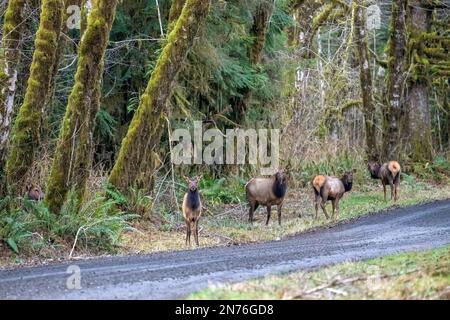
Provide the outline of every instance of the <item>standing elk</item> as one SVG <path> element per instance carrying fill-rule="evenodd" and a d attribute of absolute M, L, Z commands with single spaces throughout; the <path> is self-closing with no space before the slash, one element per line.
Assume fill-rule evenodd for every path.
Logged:
<path fill-rule="evenodd" d="M 187 229 L 186 232 L 186 245 L 191 245 L 190 239 L 191 235 L 192 227 L 194 232 L 195 242 L 197 246 L 199 246 L 198 235 L 198 221 L 201 215 L 202 211 L 202 205 L 198 189 L 198 184 L 202 177 L 202 175 L 191 178 L 185 176 L 184 178 L 188 184 L 188 192 L 184 196 L 183 200 L 182 209 L 183 214 L 186 224 Z"/>
<path fill-rule="evenodd" d="M 318 211 L 319 203 L 327 219 L 329 218 L 326 208 L 326 201 L 332 201 L 333 217 L 335 223 L 337 219 L 339 214 L 339 200 L 343 197 L 344 193 L 351 191 L 353 183 L 353 174 L 356 170 L 345 172 L 342 178 L 340 179 L 336 177 L 320 175 L 317 176 L 313 179 L 312 184 L 314 190 L 315 198 L 315 219 L 319 218 L 318 217 Z"/>
<path fill-rule="evenodd" d="M 383 187 L 384 195 L 384 201 L 387 201 L 386 196 L 386 185 L 390 184 L 391 192 L 391 201 L 393 198 L 395 203 L 398 198 L 398 188 L 400 183 L 401 165 L 396 161 L 389 161 L 381 165 L 376 161 L 370 161 L 368 164 L 368 169 L 372 178 L 375 179 L 380 179 L 382 183 Z"/>
<path fill-rule="evenodd" d="M 26 190 L 28 199 L 34 201 L 39 201 L 43 200 L 44 196 L 44 194 L 39 186 L 37 186 L 33 184 L 29 184 L 28 186 L 27 184 Z"/>
<path fill-rule="evenodd" d="M 273 205 L 277 205 L 278 221 L 281 226 L 281 210 L 288 186 L 287 183 L 287 176 L 284 170 L 280 169 L 272 176 L 267 178 L 253 178 L 245 186 L 247 198 L 250 206 L 249 213 L 249 222 L 252 223 L 254 212 L 258 207 L 259 205 L 266 206 L 267 210 L 267 216 L 266 225 L 268 225 L 271 214 L 271 208 Z"/>

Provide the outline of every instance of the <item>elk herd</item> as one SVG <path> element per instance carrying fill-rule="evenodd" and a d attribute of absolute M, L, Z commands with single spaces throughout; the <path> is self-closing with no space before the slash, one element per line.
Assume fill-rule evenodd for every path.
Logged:
<path fill-rule="evenodd" d="M 282 169 L 278 169 L 276 173 L 270 177 L 259 177 L 250 179 L 245 186 L 246 195 L 249 206 L 249 222 L 252 224 L 255 210 L 260 206 L 266 207 L 267 213 L 266 225 L 268 225 L 271 215 L 272 206 L 277 206 L 278 223 L 281 225 L 281 211 L 288 187 L 288 174 Z M 357 171 L 355 170 L 345 172 L 341 178 L 332 176 L 318 175 L 311 182 L 314 194 L 315 214 L 315 219 L 317 219 L 320 205 L 326 218 L 330 218 L 326 209 L 327 200 L 332 202 L 332 217 L 334 222 L 336 222 L 339 214 L 339 201 L 346 193 L 351 191 L 353 184 L 353 174 Z M 198 222 L 201 215 L 202 205 L 199 193 L 198 186 L 201 176 L 192 178 L 184 177 L 188 185 L 188 191 L 184 196 L 182 209 L 184 218 L 186 223 L 186 245 L 190 245 L 190 240 L 191 232 L 194 231 L 195 241 L 197 246 L 199 245 L 198 238 Z M 368 168 L 370 175 L 373 179 L 380 179 L 382 183 L 384 192 L 384 199 L 386 202 L 386 188 L 389 184 L 391 191 L 391 200 L 397 201 L 398 197 L 398 190 L 400 179 L 401 167 L 397 161 L 389 161 L 383 164 L 371 160 L 368 164 Z"/>
<path fill-rule="evenodd" d="M 278 169 L 276 173 L 270 177 L 259 177 L 250 179 L 245 186 L 246 195 L 249 206 L 249 223 L 253 222 L 254 214 L 255 210 L 260 206 L 266 207 L 267 213 L 266 225 L 268 225 L 271 215 L 272 206 L 277 206 L 278 225 L 281 225 L 281 212 L 284 200 L 286 196 L 288 187 L 288 175 L 286 171 L 282 169 Z M 326 218 L 330 219 L 326 207 L 326 203 L 331 200 L 332 208 L 332 219 L 336 223 L 339 213 L 339 202 L 346 193 L 351 191 L 353 184 L 353 176 L 356 170 L 344 172 L 341 178 L 332 176 L 320 175 L 315 176 L 311 183 L 314 194 L 315 219 L 318 218 L 319 205 L 322 210 Z M 195 244 L 199 246 L 198 233 L 199 233 L 198 226 L 199 220 L 202 213 L 202 203 L 199 191 L 199 183 L 202 177 L 201 175 L 193 178 L 184 176 L 188 189 L 184 196 L 182 206 L 182 211 L 186 226 L 186 245 L 190 245 L 192 231 L 194 234 Z M 386 189 L 389 184 L 391 193 L 391 200 L 397 201 L 401 169 L 400 164 L 396 161 L 389 161 L 383 164 L 371 160 L 368 164 L 368 170 L 372 179 L 380 179 L 383 186 L 384 194 L 384 199 L 386 202 Z M 43 199 L 44 195 L 40 188 L 34 184 L 27 187 L 27 195 L 29 200 L 39 201 Z"/>

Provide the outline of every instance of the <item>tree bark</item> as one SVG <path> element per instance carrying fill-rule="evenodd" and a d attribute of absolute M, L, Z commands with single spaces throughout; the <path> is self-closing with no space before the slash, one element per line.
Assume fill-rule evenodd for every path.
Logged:
<path fill-rule="evenodd" d="M 408 117 L 404 152 L 408 154 L 410 159 L 417 162 L 431 160 L 433 156 L 432 137 L 429 104 L 429 96 L 428 73 L 425 67 L 418 61 L 413 60 L 420 48 L 414 48 L 411 57 L 414 70 L 414 76 L 410 78 L 408 91 L 407 104 Z M 420 39 L 423 33 L 430 32 L 432 13 L 429 8 L 425 7 L 424 1 L 418 0 L 412 0 L 408 9 L 408 19 L 407 24 L 410 38 L 409 42 L 415 42 Z"/>
<path fill-rule="evenodd" d="M 180 17 L 173 30 L 169 35 L 165 46 L 158 60 L 147 87 L 141 99 L 140 103 L 131 123 L 126 136 L 122 142 L 118 157 L 109 178 L 109 182 L 121 191 L 126 191 L 127 187 L 134 185 L 142 171 L 153 173 L 158 163 L 157 147 L 160 143 L 160 138 L 164 121 L 162 117 L 168 100 L 171 94 L 175 78 L 180 70 L 189 50 L 192 46 L 196 35 L 207 15 L 210 5 L 210 1 L 200 0 L 187 0 Z M 147 185 L 153 185 L 152 181 L 147 181 Z"/>
<path fill-rule="evenodd" d="M 388 67 L 387 92 L 387 99 L 383 122 L 383 156 L 384 160 L 391 160 L 398 159 L 400 146 L 400 123 L 402 116 L 404 100 L 404 89 L 406 80 L 405 78 L 407 66 L 406 55 L 407 51 L 406 46 L 407 41 L 406 37 L 406 12 L 407 0 L 393 0 L 392 5 L 392 13 L 388 49 L 389 60 Z"/>
<path fill-rule="evenodd" d="M 179 17 L 186 2 L 186 0 L 173 0 L 169 11 L 168 24 L 168 28 L 167 35 L 172 31 Z"/>
<path fill-rule="evenodd" d="M 0 196 L 2 193 L 3 185 L 2 181 L 4 162 L 8 145 L 11 127 L 11 122 L 14 106 L 14 100 L 16 89 L 18 72 L 17 68 L 20 61 L 20 53 L 22 45 L 24 20 L 23 14 L 24 14 L 25 0 L 10 0 L 5 13 L 2 34 L 2 47 L 0 59 Z"/>
<path fill-rule="evenodd" d="M 366 9 L 366 0 L 359 0 L 353 3 L 354 9 L 354 26 L 355 40 L 357 48 L 357 53 L 359 61 L 360 73 L 360 84 L 362 97 L 365 126 L 366 144 L 366 153 L 370 161 L 371 160 L 378 160 L 378 156 L 376 140 L 375 121 L 375 111 L 373 99 L 373 92 L 370 59 L 366 26 Z"/>
<path fill-rule="evenodd" d="M 25 98 L 23 103 L 20 109 L 12 131 L 11 147 L 7 157 L 6 168 L 6 176 L 8 187 L 13 194 L 16 190 L 21 191 L 24 187 L 28 171 L 31 167 L 35 158 L 35 154 L 40 144 L 40 131 L 42 114 L 49 90 L 52 67 L 54 63 L 58 46 L 59 35 L 61 29 L 64 0 L 42 0 L 40 22 L 35 41 L 35 50 L 33 54 L 33 61 L 31 66 Z"/>
<path fill-rule="evenodd" d="M 92 137 L 94 129 L 94 120 L 99 108 L 100 85 L 104 62 L 104 55 L 108 42 L 110 32 L 114 18 L 117 0 L 94 0 L 92 10 L 88 17 L 87 27 L 81 41 L 78 57 L 79 61 L 75 78 L 75 83 L 68 101 L 67 107 L 47 187 L 45 202 L 50 210 L 55 213 L 59 212 L 69 190 L 72 186 L 80 206 L 85 192 L 85 188 L 91 167 L 93 147 Z"/>

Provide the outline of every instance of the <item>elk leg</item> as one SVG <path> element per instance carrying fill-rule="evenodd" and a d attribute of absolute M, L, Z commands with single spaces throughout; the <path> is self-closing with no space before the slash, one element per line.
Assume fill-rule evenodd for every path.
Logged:
<path fill-rule="evenodd" d="M 333 201 L 335 201 L 334 208 L 335 206 L 334 222 L 336 222 L 338 218 L 339 214 L 339 202 L 340 198 L 337 198 Z"/>
<path fill-rule="evenodd" d="M 255 203 L 250 203 L 249 214 L 249 222 L 252 223 L 253 221 L 253 214 L 255 210 Z"/>
<path fill-rule="evenodd" d="M 335 222 L 336 217 L 335 219 L 336 202 L 336 199 L 333 199 L 332 202 L 332 217 Z"/>
<path fill-rule="evenodd" d="M 398 184 L 395 184 L 394 187 L 395 188 L 394 191 L 395 191 L 394 196 L 394 200 L 397 201 L 398 199 Z"/>
<path fill-rule="evenodd" d="M 389 182 L 389 186 L 391 187 L 391 202 L 393 198 L 394 200 L 394 184 L 391 182 Z"/>
<path fill-rule="evenodd" d="M 278 220 L 280 227 L 281 225 L 281 214 L 282 204 L 281 204 L 277 206 Z"/>
<path fill-rule="evenodd" d="M 191 230 L 190 221 L 186 220 L 186 247 L 189 243 L 190 246 L 190 236 Z"/>
<path fill-rule="evenodd" d="M 315 218 L 313 219 L 317 220 L 318 218 L 319 200 L 320 201 L 321 199 L 319 195 L 318 194 L 315 198 Z"/>
<path fill-rule="evenodd" d="M 385 203 L 387 201 L 386 196 L 386 186 L 383 182 L 384 197 L 384 198 Z"/>
<path fill-rule="evenodd" d="M 255 212 L 259 205 L 259 203 L 257 202 L 252 202 L 254 203 L 250 203 L 249 218 L 249 222 L 252 223 L 253 221 L 254 216 L 254 212 Z"/>
<path fill-rule="evenodd" d="M 329 218 L 326 208 L 326 200 L 322 199 L 321 203 L 320 204 L 323 211 L 326 217 L 326 219 L 330 219 Z"/>
<path fill-rule="evenodd" d="M 271 207 L 269 204 L 267 207 L 267 216 L 266 225 L 268 225 L 270 219 L 271 213 Z"/>
<path fill-rule="evenodd" d="M 194 223 L 194 234 L 196 245 L 199 246 L 198 235 L 198 219 L 196 219 Z"/>

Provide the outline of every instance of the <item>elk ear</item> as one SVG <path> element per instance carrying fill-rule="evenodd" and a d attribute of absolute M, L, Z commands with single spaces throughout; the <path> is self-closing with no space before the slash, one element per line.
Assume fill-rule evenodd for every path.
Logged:
<path fill-rule="evenodd" d="M 196 177 L 197 182 L 198 182 L 203 178 L 203 174 L 201 174 Z"/>
<path fill-rule="evenodd" d="M 189 177 L 185 176 L 183 176 L 183 177 L 188 184 L 190 181 Z"/>
<path fill-rule="evenodd" d="M 32 189 L 33 185 L 31 184 L 27 184 L 26 187 L 26 191 L 28 192 Z"/>

